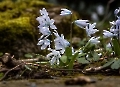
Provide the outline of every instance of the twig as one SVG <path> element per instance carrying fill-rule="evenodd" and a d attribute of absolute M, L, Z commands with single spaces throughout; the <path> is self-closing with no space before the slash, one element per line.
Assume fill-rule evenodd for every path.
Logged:
<path fill-rule="evenodd" d="M 51 70 L 60 71 L 74 71 L 81 72 L 83 70 L 79 69 L 55 69 L 51 68 Z"/>
<path fill-rule="evenodd" d="M 16 66 L 11 69 L 8 70 L 0 80 L 0 81 L 4 81 L 2 80 L 6 79 L 7 76 L 9 72 L 10 72 L 16 69 L 22 65 L 24 64 L 22 63 Z"/>

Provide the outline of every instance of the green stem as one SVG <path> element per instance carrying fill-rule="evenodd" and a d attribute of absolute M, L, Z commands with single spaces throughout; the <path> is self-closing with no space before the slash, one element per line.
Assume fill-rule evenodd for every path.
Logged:
<path fill-rule="evenodd" d="M 115 36 L 112 40 L 114 52 L 115 52 L 115 55 L 120 57 L 120 52 L 119 54 L 120 50 L 120 47 L 118 39 L 117 39 Z"/>
<path fill-rule="evenodd" d="M 70 42 L 72 48 L 72 30 L 73 26 L 72 19 L 73 18 L 71 14 L 71 21 L 70 32 Z"/>
<path fill-rule="evenodd" d="M 73 65 L 75 60 L 77 57 L 79 53 L 78 52 L 73 55 L 72 56 L 70 61 L 68 65 L 69 69 L 73 69 Z"/>
<path fill-rule="evenodd" d="M 54 36 L 53 31 L 50 27 L 51 35 L 51 39 L 52 41 L 50 46 L 53 50 L 54 48 Z"/>

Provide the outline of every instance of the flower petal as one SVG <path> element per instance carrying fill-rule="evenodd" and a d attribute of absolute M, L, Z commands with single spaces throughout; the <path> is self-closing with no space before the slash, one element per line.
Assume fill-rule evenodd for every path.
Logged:
<path fill-rule="evenodd" d="M 89 21 L 87 20 L 77 20 L 73 22 L 77 25 L 77 26 L 81 28 L 85 28 L 88 24 Z"/>

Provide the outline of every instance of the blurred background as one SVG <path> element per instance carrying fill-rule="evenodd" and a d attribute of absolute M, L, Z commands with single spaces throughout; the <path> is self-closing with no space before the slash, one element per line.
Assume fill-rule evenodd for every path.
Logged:
<path fill-rule="evenodd" d="M 93 21 L 100 21 L 104 19 L 105 17 L 105 20 L 113 20 L 114 16 L 114 14 L 113 14 L 115 9 L 119 7 L 120 7 L 120 0 L 44 0 L 50 3 L 52 3 L 58 5 L 63 5 L 67 6 L 75 11 L 77 11 L 80 15 L 82 18 L 89 19 Z"/>

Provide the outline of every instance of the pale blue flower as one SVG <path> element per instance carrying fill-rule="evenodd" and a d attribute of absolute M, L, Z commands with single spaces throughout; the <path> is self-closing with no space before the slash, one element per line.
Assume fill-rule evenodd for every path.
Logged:
<path fill-rule="evenodd" d="M 52 29 L 57 29 L 55 25 L 54 24 L 55 19 L 54 21 L 54 19 L 50 19 L 49 16 L 43 17 L 42 15 L 41 17 L 37 17 L 36 20 L 39 21 L 39 25 L 40 23 L 39 28 L 44 27 L 50 27 Z"/>
<path fill-rule="evenodd" d="M 110 28 L 110 32 L 114 34 L 115 37 L 118 33 L 119 31 L 119 29 L 111 28 Z"/>
<path fill-rule="evenodd" d="M 101 37 L 91 37 L 89 41 L 91 43 L 96 45 L 97 44 L 101 42 L 97 39 L 99 39 Z"/>
<path fill-rule="evenodd" d="M 54 19 L 50 19 L 49 15 L 48 14 L 48 13 L 44 7 L 41 11 L 40 9 L 41 16 L 36 18 L 36 19 L 39 23 L 39 25 L 40 23 L 39 28 L 44 27 L 48 27 L 49 28 L 50 27 L 52 29 L 57 29 L 55 25 L 54 24 Z"/>
<path fill-rule="evenodd" d="M 85 28 L 89 23 L 88 22 L 90 21 L 86 20 L 77 20 L 73 22 L 77 25 L 77 26 L 81 28 Z"/>
<path fill-rule="evenodd" d="M 120 18 L 118 18 L 115 23 L 114 21 L 109 23 L 112 25 L 110 29 L 110 32 L 114 34 L 116 37 L 120 32 L 119 33 L 120 24 Z"/>
<path fill-rule="evenodd" d="M 95 29 L 95 27 L 96 23 L 92 23 L 94 24 L 88 24 L 88 26 L 86 26 L 86 32 L 88 36 L 90 36 L 95 33 L 99 31 L 100 30 Z"/>
<path fill-rule="evenodd" d="M 60 50 L 60 51 L 62 55 L 65 51 L 65 48 L 71 44 L 66 40 L 65 41 L 64 36 L 65 35 L 61 34 L 61 38 L 58 34 L 59 33 L 54 33 L 54 34 L 56 37 L 55 41 L 54 39 L 55 44 L 55 48 L 56 50 Z"/>
<path fill-rule="evenodd" d="M 46 17 L 45 21 L 47 26 L 48 26 L 52 29 L 57 29 L 55 25 L 54 24 L 55 20 L 53 19 L 48 18 L 50 17 Z"/>
<path fill-rule="evenodd" d="M 119 16 L 115 23 L 117 25 L 115 26 L 120 26 L 120 18 Z"/>
<path fill-rule="evenodd" d="M 104 38 L 110 38 L 116 35 L 106 30 L 102 30 L 105 32 L 103 32 Z"/>
<path fill-rule="evenodd" d="M 106 48 L 112 48 L 111 44 L 109 42 L 106 46 Z"/>
<path fill-rule="evenodd" d="M 39 31 L 39 32 L 43 34 L 44 35 L 50 35 L 51 33 L 48 27 L 39 27 L 38 25 Z"/>
<path fill-rule="evenodd" d="M 43 50 L 47 48 L 49 45 L 50 47 L 50 40 L 45 38 L 40 40 L 38 40 L 40 41 L 36 44 L 41 46 L 41 50 Z"/>
<path fill-rule="evenodd" d="M 60 51 L 57 51 L 50 48 L 47 49 L 51 51 L 52 52 L 47 55 L 47 59 L 51 60 L 49 61 L 51 65 L 54 65 L 52 64 L 57 63 L 58 66 L 60 62 L 59 59 L 61 58 Z"/>
<path fill-rule="evenodd" d="M 117 9 L 115 9 L 114 13 L 116 17 L 119 17 L 118 14 L 120 11 L 120 7 Z"/>
<path fill-rule="evenodd" d="M 41 27 L 45 27 L 46 23 L 45 25 L 45 18 L 42 17 L 44 16 L 39 16 L 41 17 L 37 17 L 36 19 L 39 23 L 39 25 L 40 23 L 39 28 Z"/>
<path fill-rule="evenodd" d="M 48 16 L 48 13 L 44 7 L 41 11 L 40 9 L 40 14 L 43 16 Z"/>
<path fill-rule="evenodd" d="M 63 15 L 63 16 L 72 14 L 72 12 L 70 10 L 66 9 L 61 9 L 61 14 L 59 15 Z"/>
<path fill-rule="evenodd" d="M 108 23 L 112 24 L 110 25 L 115 25 L 115 21 L 113 21 Z"/>

